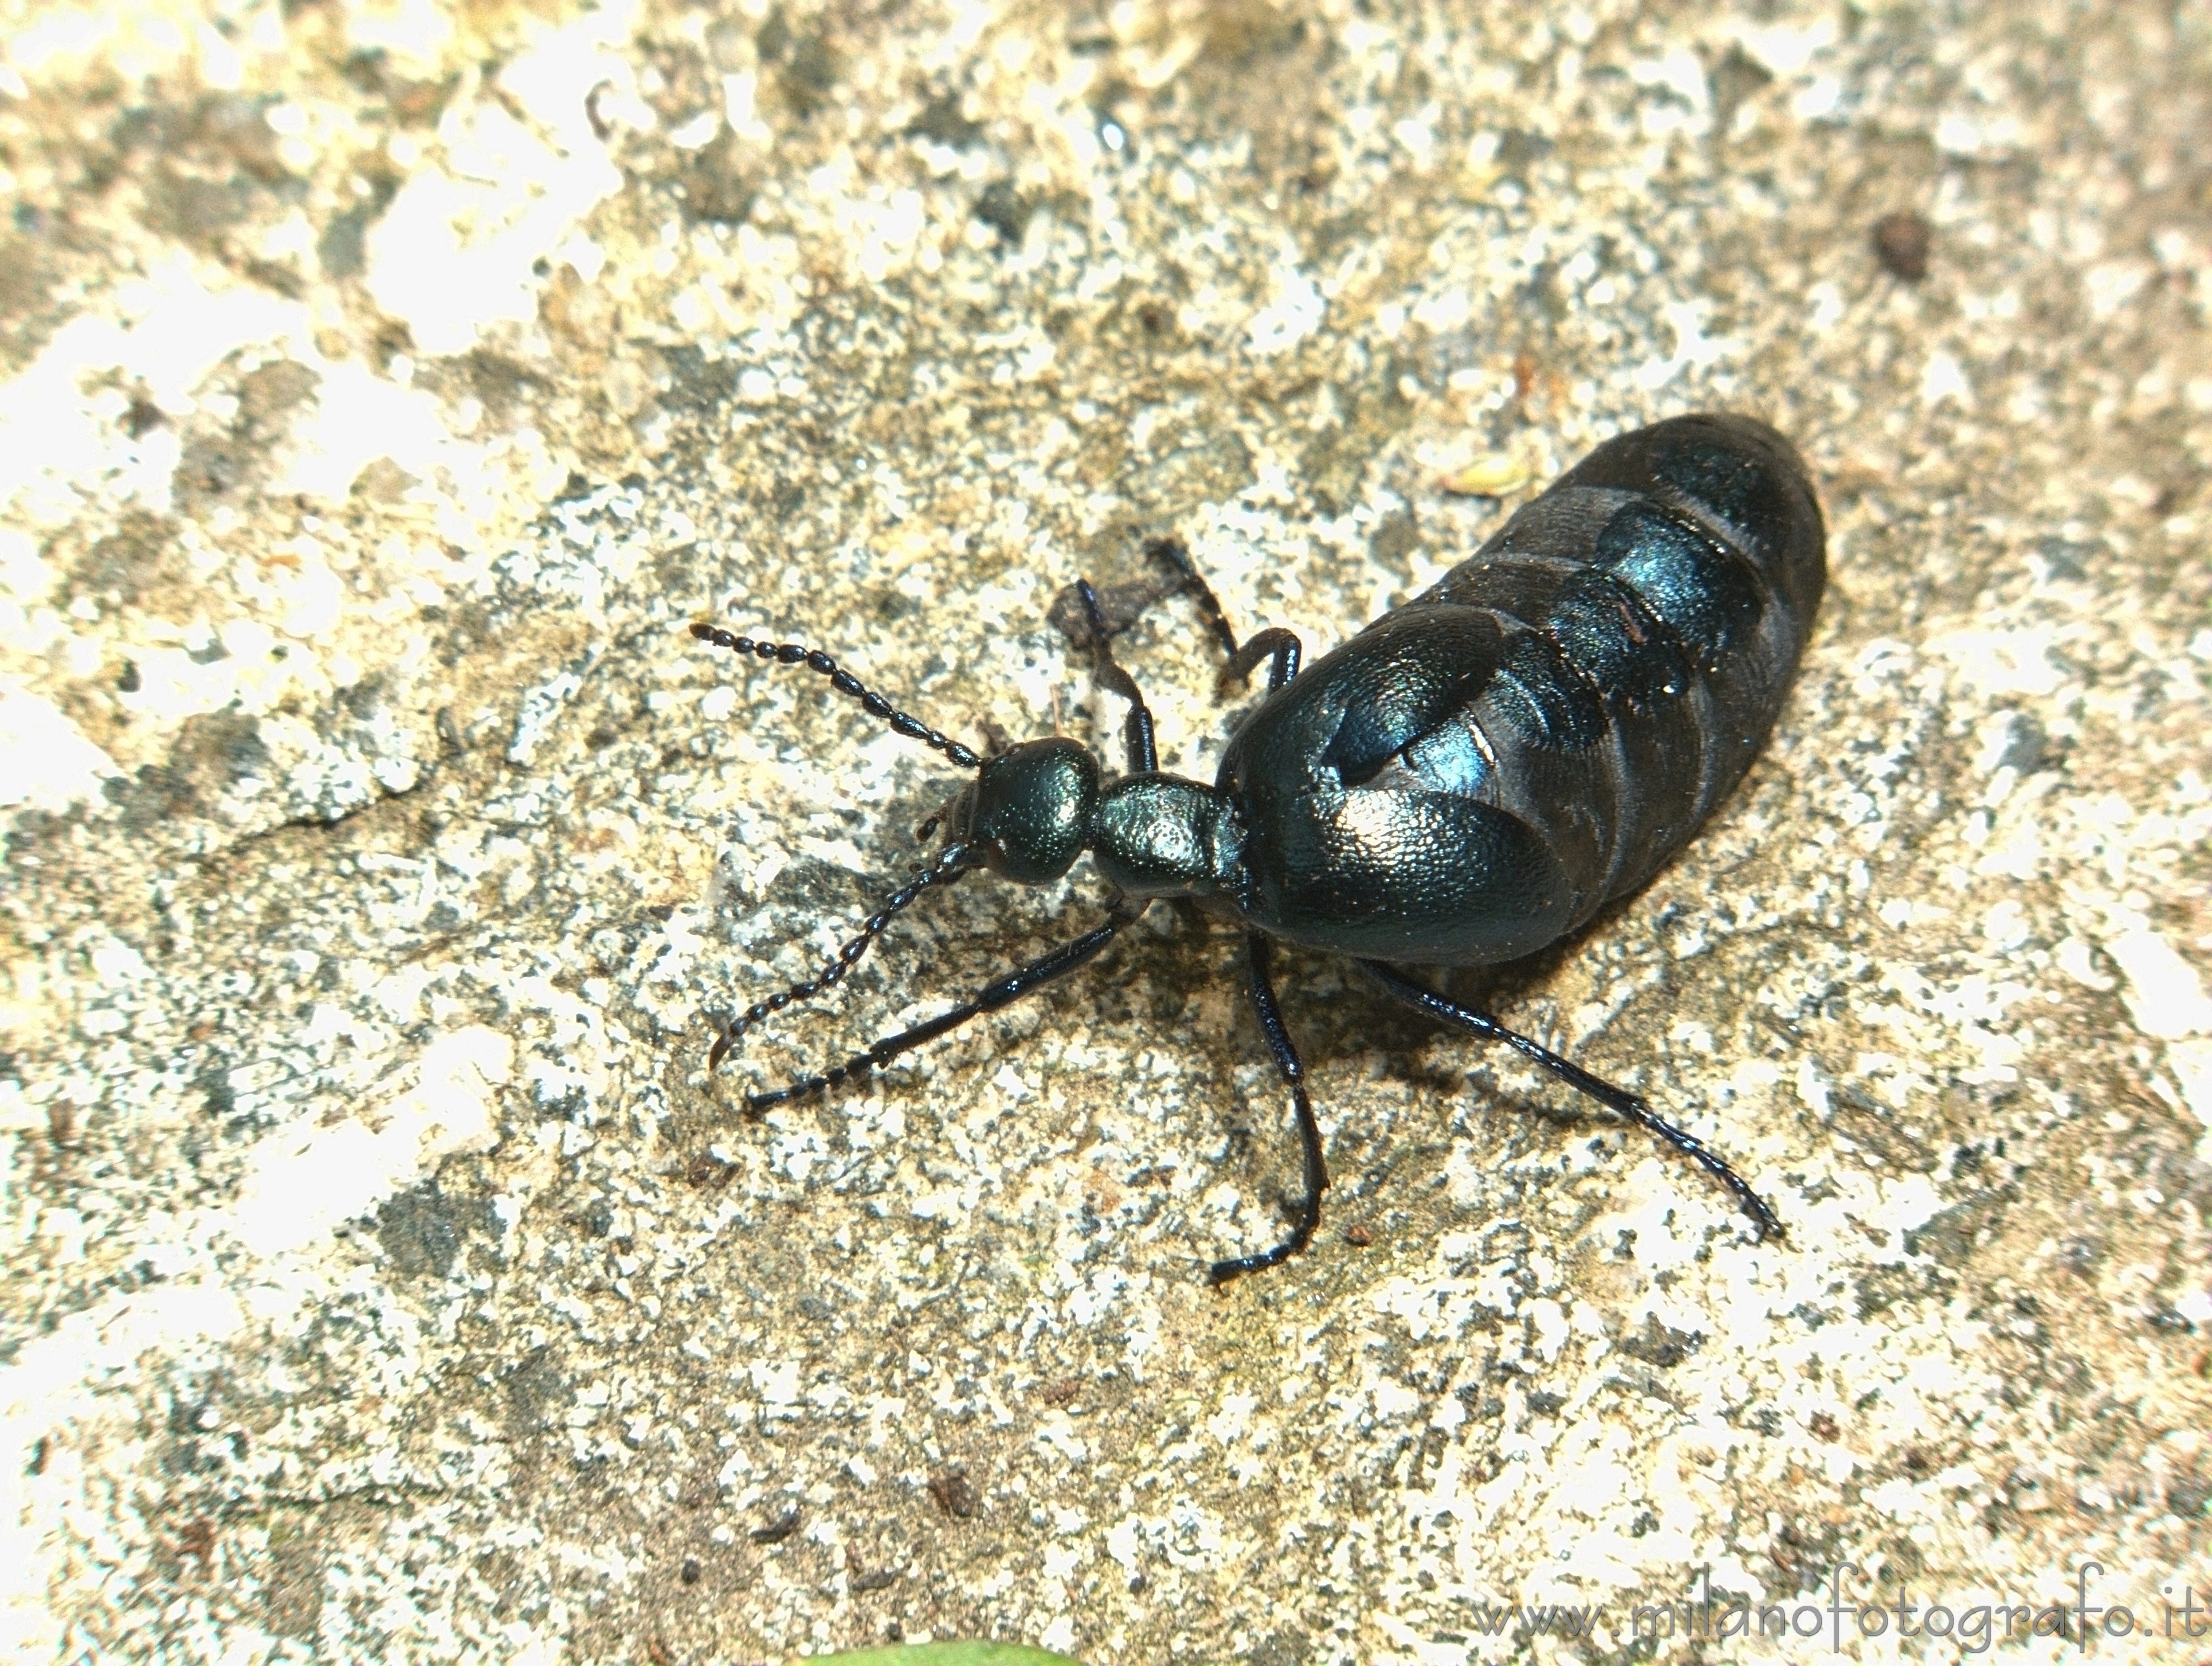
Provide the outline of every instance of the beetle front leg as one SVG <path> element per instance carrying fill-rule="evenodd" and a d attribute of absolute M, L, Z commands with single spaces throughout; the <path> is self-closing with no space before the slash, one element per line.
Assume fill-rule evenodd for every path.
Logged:
<path fill-rule="evenodd" d="M 1295 633 L 1279 627 L 1263 629 L 1241 646 L 1218 599 L 1179 538 L 1160 538 L 1147 542 L 1146 554 L 1169 569 L 1176 577 L 1178 587 L 1190 595 L 1220 645 L 1229 663 L 1222 677 L 1223 687 L 1244 681 L 1263 660 L 1272 660 L 1267 691 L 1273 692 L 1297 677 L 1302 647 Z"/>
<path fill-rule="evenodd" d="M 1110 645 L 1110 632 L 1097 592 L 1087 579 L 1079 579 L 1074 588 L 1089 630 L 1096 679 L 1101 686 L 1128 701 L 1130 708 L 1125 725 L 1125 750 L 1128 774 L 1152 774 L 1158 769 L 1153 716 L 1133 678 L 1114 658 Z"/>
<path fill-rule="evenodd" d="M 1257 633 L 1234 654 L 1222 678 L 1224 684 L 1243 682 L 1262 660 L 1271 660 L 1267 688 L 1271 694 L 1297 678 L 1300 664 L 1302 647 L 1299 638 L 1287 628 L 1273 627 Z"/>

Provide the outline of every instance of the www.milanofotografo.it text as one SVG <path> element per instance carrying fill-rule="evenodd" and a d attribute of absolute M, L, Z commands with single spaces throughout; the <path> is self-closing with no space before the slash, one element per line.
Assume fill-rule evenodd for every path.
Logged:
<path fill-rule="evenodd" d="M 1827 1592 L 1795 1602 L 1763 1603 L 1712 1589 L 1709 1567 L 1699 1569 L 1690 1597 L 1674 1602 L 1636 1605 L 1628 1614 L 1627 1636 L 1632 1640 L 1705 1639 L 1717 1642 L 1787 1639 L 1840 1655 L 1852 1639 L 1891 1636 L 1946 1639 L 1968 1656 L 2033 1638 L 2056 1638 L 2087 1651 L 2100 1639 L 2143 1637 L 2198 1640 L 2212 1638 L 2212 1592 L 2182 1584 L 2164 1585 L 2156 1608 L 2143 1610 L 2098 1600 L 2094 1586 L 2109 1572 L 2102 1564 L 2088 1560 L 2074 1571 L 2071 1590 L 2052 1599 L 1979 1595 L 1934 1601 L 1913 1596 L 1908 1586 L 1877 1594 L 1858 1565 L 1845 1560 L 1831 1571 Z M 1437 1635 L 1432 1641 L 1457 1644 L 1478 1638 L 1530 1637 L 1593 1638 L 1601 1627 L 1619 1638 L 1605 1606 L 1474 1602 L 1464 1606 L 1466 1633 Z"/>

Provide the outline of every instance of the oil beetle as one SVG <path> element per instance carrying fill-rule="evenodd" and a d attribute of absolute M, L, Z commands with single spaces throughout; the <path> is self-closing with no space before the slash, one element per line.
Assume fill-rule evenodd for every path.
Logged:
<path fill-rule="evenodd" d="M 709 1055 L 710 1072 L 747 1028 L 839 982 L 897 915 L 927 891 L 982 868 L 1024 885 L 1057 880 L 1086 849 L 1115 894 L 1105 921 L 927 1021 L 882 1039 L 846 1063 L 746 1099 L 754 1112 L 849 1081 L 1091 963 L 1155 900 L 1185 898 L 1243 926 L 1252 1007 L 1294 1108 L 1305 1177 L 1295 1227 L 1273 1249 L 1213 1263 L 1213 1283 L 1282 1263 L 1311 1240 L 1327 1183 L 1321 1133 L 1269 972 L 1273 939 L 1346 955 L 1381 991 L 1445 1025 L 1506 1044 L 1567 1085 L 1662 1138 L 1725 1185 L 1765 1237 L 1781 1231 L 1771 1208 L 1719 1155 L 1631 1094 L 1430 988 L 1403 969 L 1504 963 L 1551 945 L 1650 879 L 1741 777 L 1773 725 L 1825 586 L 1824 519 L 1795 448 L 1766 424 L 1739 415 L 1680 416 L 1609 440 L 1516 514 L 1470 560 L 1301 672 L 1299 638 L 1277 627 L 1240 644 L 1179 543 L 1153 543 L 1227 654 L 1226 683 L 1269 664 L 1268 694 L 1234 732 L 1212 786 L 1158 771 L 1152 716 L 1136 684 L 1114 659 L 1107 612 L 1087 581 L 1073 591 L 1100 684 L 1127 701 L 1125 774 L 1109 782 L 1088 748 L 1060 736 L 1012 745 L 986 757 L 902 712 L 820 652 L 692 624 L 701 641 L 817 672 L 898 733 L 928 745 L 975 776 L 941 817 L 945 843 L 817 975 L 755 1005 L 725 1027 Z"/>

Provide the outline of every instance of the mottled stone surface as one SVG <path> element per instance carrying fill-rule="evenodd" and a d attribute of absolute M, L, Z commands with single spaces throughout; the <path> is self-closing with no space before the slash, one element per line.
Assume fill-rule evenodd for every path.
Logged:
<path fill-rule="evenodd" d="M 2139 1631 L 2082 1658 L 2177 1661 L 2160 1605 L 2212 1595 L 2207 1207 L 2212 1206 L 2212 48 L 2199 7 L 1474 7 L 1389 3 L 659 7 L 10 6 L 0 69 L 0 800 L 5 800 L 0 1642 L 9 1659 L 752 1661 L 889 1638 L 992 1634 L 1111 1662 L 1954 1659 L 1996 1603 L 2130 1603 Z M 1532 1074 L 1377 1007 L 1325 958 L 1283 957 L 1337 1179 L 1322 1238 L 1286 1271 L 1211 1292 L 1203 1264 L 1279 1233 L 1296 1155 L 1225 934 L 1165 912 L 1096 970 L 839 1097 L 744 1120 L 736 1096 L 859 1045 L 1099 917 L 1095 880 L 1025 894 L 976 879 L 917 907 L 831 1001 L 769 1024 L 709 1083 L 713 1017 L 805 974 L 902 877 L 957 775 L 801 672 L 744 668 L 682 634 L 697 615 L 820 642 L 945 729 L 1112 738 L 1121 716 L 1044 615 L 1070 579 L 1136 580 L 1142 534 L 1182 532 L 1242 626 L 1290 623 L 1318 650 L 1426 582 L 1600 436 L 1709 405 L 1758 411 L 1800 439 L 1832 518 L 1833 587 L 1777 742 L 1687 855 L 1578 945 L 1459 988 L 1656 1101 L 1740 1163 L 1792 1228 L 1763 1246 L 1701 1177 Z M 1157 705 L 1168 764 L 1204 775 L 1232 718 L 1188 603 L 1167 602 L 1122 639 Z M 1820 1625 L 1820 1641 L 1651 1639 L 1658 1604 Z M 1588 1637 L 1533 1636 L 1511 1602 L 1595 1609 Z"/>

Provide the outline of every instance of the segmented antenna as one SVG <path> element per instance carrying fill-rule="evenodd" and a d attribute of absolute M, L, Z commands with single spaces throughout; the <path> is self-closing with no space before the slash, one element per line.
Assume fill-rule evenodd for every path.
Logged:
<path fill-rule="evenodd" d="M 785 665 L 802 665 L 828 678 L 836 691 L 858 700 L 869 714 L 886 721 L 894 732 L 931 746 L 963 768 L 978 768 L 983 760 L 978 753 L 894 707 L 885 697 L 868 689 L 848 672 L 840 668 L 829 653 L 797 644 L 773 644 L 732 633 L 699 621 L 689 626 L 692 637 L 734 652 Z"/>
<path fill-rule="evenodd" d="M 728 1024 L 710 1050 L 707 1067 L 711 1073 L 747 1030 L 765 1018 L 799 1002 L 813 999 L 842 982 L 897 915 L 933 885 L 953 882 L 981 864 L 971 848 L 957 843 L 947 847 L 930 867 L 917 869 L 912 879 L 864 922 L 860 933 L 842 945 L 819 974 L 756 1003 Z"/>

